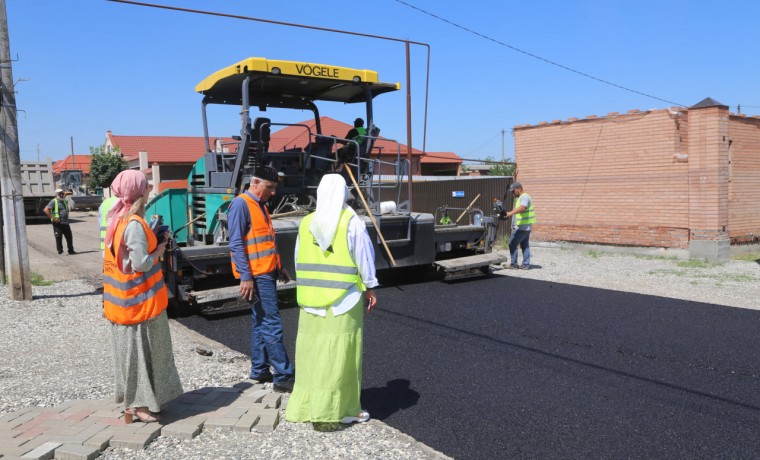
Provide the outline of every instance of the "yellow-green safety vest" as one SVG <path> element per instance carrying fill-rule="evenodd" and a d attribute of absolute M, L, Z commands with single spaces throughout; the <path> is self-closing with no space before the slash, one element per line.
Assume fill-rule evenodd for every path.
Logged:
<path fill-rule="evenodd" d="M 102 202 L 99 208 L 99 219 L 100 241 L 100 248 L 103 252 L 105 248 L 105 241 L 106 233 L 108 222 L 108 213 L 110 210 L 119 199 L 115 196 L 111 196 Z"/>
<path fill-rule="evenodd" d="M 328 250 L 323 252 L 309 229 L 311 223 L 314 217 L 314 213 L 308 215 L 301 221 L 299 229 L 299 244 L 296 265 L 297 293 L 297 301 L 300 307 L 325 308 L 335 304 L 345 297 L 350 289 L 356 285 L 360 291 L 366 290 L 359 274 L 358 268 L 352 259 L 348 249 L 347 238 L 349 221 L 353 217 L 352 213 L 344 209 L 341 214 L 335 237 L 331 246 Z"/>
<path fill-rule="evenodd" d="M 59 200 L 56 196 L 56 198 L 54 198 L 54 206 L 52 214 L 51 221 L 52 222 L 56 219 L 60 219 L 59 212 Z M 63 207 L 68 211 L 68 206 L 64 197 L 63 203 Z"/>
<path fill-rule="evenodd" d="M 536 220 L 532 198 L 530 201 L 530 206 L 525 211 L 521 213 L 515 214 L 515 226 L 535 224 Z M 520 197 L 516 197 L 514 202 L 513 209 L 517 209 L 520 205 Z M 530 195 L 525 194 L 530 200 Z"/>
<path fill-rule="evenodd" d="M 353 129 L 357 130 L 358 135 L 353 139 L 360 145 L 364 142 L 367 132 L 365 128 L 363 127 L 356 127 Z"/>

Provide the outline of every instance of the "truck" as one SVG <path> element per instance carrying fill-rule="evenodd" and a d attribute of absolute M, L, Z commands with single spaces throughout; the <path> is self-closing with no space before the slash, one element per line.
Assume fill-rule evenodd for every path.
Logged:
<path fill-rule="evenodd" d="M 412 211 L 407 200 L 399 203 L 402 187 L 409 187 L 410 163 L 402 155 L 400 142 L 380 136 L 373 109 L 377 97 L 400 90 L 400 84 L 380 82 L 377 71 L 321 64 L 250 57 L 217 71 L 202 80 L 194 90 L 202 95 L 201 110 L 206 151 L 189 172 L 187 189 L 167 189 L 155 196 L 147 205 L 146 216 L 160 219 L 172 233 L 163 262 L 164 279 L 170 294 L 170 310 L 179 314 L 195 311 L 216 313 L 239 307 L 237 282 L 232 276 L 226 214 L 231 200 L 245 190 L 255 169 L 263 165 L 273 166 L 280 174 L 277 194 L 267 203 L 272 219 L 277 247 L 284 268 L 294 276 L 294 251 L 300 220 L 315 208 L 317 184 L 324 174 L 347 168 L 354 180 L 347 182 L 355 199 L 352 205 L 365 223 L 375 246 L 376 266 L 379 271 L 411 267 L 435 267 L 452 279 L 487 273 L 490 265 L 503 262 L 505 258 L 491 251 L 495 235 L 494 217 L 485 216 L 462 220 L 463 225 L 437 222 L 433 214 Z M 324 133 L 321 126 L 320 106 L 338 103 L 358 106 L 366 119 L 366 135 L 361 139 L 347 139 Z M 214 115 L 226 110 L 238 117 L 239 133 L 229 138 L 214 138 L 209 135 L 209 114 L 212 107 Z M 307 144 L 270 151 L 272 128 L 296 126 L 309 136 Z M 307 125 L 273 120 L 274 116 L 293 110 L 311 112 L 315 123 Z M 381 159 L 374 146 L 378 143 L 394 150 L 395 160 Z M 294 281 L 278 284 L 278 289 L 290 289 L 298 283 Z"/>
<path fill-rule="evenodd" d="M 43 161 L 24 161 L 20 162 L 20 166 L 25 218 L 28 223 L 35 223 L 48 222 L 51 220 L 43 212 L 44 207 L 55 197 L 55 193 L 56 185 L 54 180 L 52 163 L 50 159 Z"/>

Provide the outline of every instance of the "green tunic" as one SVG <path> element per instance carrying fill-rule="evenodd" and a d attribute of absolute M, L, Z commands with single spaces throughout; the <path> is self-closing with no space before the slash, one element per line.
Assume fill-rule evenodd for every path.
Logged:
<path fill-rule="evenodd" d="M 312 314 L 301 309 L 296 344 L 296 382 L 285 413 L 285 420 L 292 422 L 338 422 L 345 416 L 354 416 L 361 411 L 360 398 L 361 386 L 364 312 L 362 299 L 351 310 L 336 317 L 332 315 L 332 310 L 328 306 L 325 317 Z"/>

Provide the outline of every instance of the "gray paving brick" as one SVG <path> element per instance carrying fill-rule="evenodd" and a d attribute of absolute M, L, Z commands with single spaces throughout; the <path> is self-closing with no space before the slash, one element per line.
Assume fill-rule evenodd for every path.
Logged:
<path fill-rule="evenodd" d="M 48 460 L 53 458 L 56 450 L 62 444 L 55 442 L 47 442 L 23 454 L 22 458 L 34 459 L 41 460 Z"/>
<path fill-rule="evenodd" d="M 161 435 L 162 430 L 163 426 L 157 423 L 146 424 L 142 427 L 135 431 L 135 434 L 145 435 L 149 435 L 153 439 L 154 439 Z"/>
<path fill-rule="evenodd" d="M 233 406 L 231 407 L 220 408 L 213 416 L 227 418 L 239 418 L 245 414 L 248 410 L 248 407 L 235 407 Z"/>
<path fill-rule="evenodd" d="M 39 415 L 39 412 L 33 411 L 29 411 L 31 412 L 26 412 L 13 419 L 13 423 L 20 423 L 22 424 L 34 419 Z"/>
<path fill-rule="evenodd" d="M 109 443 L 110 447 L 121 448 L 127 448 L 135 450 L 143 450 L 151 441 L 158 436 L 153 433 L 146 434 L 130 433 L 122 433 L 120 434 L 116 434 L 110 439 Z"/>
<path fill-rule="evenodd" d="M 191 424 L 180 422 L 176 422 L 168 425 L 164 426 L 161 432 L 163 436 L 173 437 L 187 440 L 195 438 L 202 430 L 202 425 Z"/>
<path fill-rule="evenodd" d="M 55 460 L 92 460 L 99 456 L 100 456 L 101 451 L 94 447 L 71 444 L 64 444 L 55 450 Z"/>
<path fill-rule="evenodd" d="M 107 425 L 97 424 L 93 424 L 73 435 L 59 435 L 51 437 L 51 441 L 55 441 L 64 444 L 77 444 L 82 445 L 83 443 L 108 427 Z"/>
<path fill-rule="evenodd" d="M 242 416 L 233 427 L 233 431 L 250 432 L 253 426 L 259 421 L 260 415 L 258 414 L 250 414 L 250 413 Z"/>
<path fill-rule="evenodd" d="M 287 396 L 283 395 L 283 396 L 280 403 L 280 407 L 278 407 L 282 410 L 284 410 L 288 407 L 287 406 L 289 399 L 289 393 Z"/>
<path fill-rule="evenodd" d="M 258 403 L 268 394 L 272 393 L 270 390 L 260 389 L 250 392 L 246 392 L 240 397 L 238 401 L 242 403 Z"/>
<path fill-rule="evenodd" d="M 115 427 L 109 426 L 103 430 L 93 436 L 87 440 L 83 442 L 83 445 L 97 448 L 101 451 L 109 447 L 110 440 L 116 432 Z"/>
<path fill-rule="evenodd" d="M 279 410 L 275 409 L 265 409 L 261 414 L 258 422 L 253 428 L 254 431 L 263 433 L 268 432 L 273 432 L 279 423 Z"/>
<path fill-rule="evenodd" d="M 269 393 L 263 397 L 261 403 L 265 405 L 265 407 L 270 408 L 278 408 L 280 404 L 281 399 L 281 395 L 277 393 Z"/>
<path fill-rule="evenodd" d="M 207 420 L 204 424 L 204 428 L 230 430 L 232 430 L 236 423 L 237 423 L 238 419 L 234 418 L 218 418 L 212 417 Z"/>

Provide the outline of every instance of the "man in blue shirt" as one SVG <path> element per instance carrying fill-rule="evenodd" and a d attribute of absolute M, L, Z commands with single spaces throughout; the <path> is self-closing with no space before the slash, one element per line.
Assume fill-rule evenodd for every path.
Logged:
<path fill-rule="evenodd" d="M 280 392 L 291 392 L 294 384 L 294 370 L 284 345 L 282 323 L 277 303 L 276 281 L 281 273 L 287 276 L 282 270 L 274 243 L 272 222 L 265 204 L 275 193 L 278 181 L 278 173 L 273 167 L 263 166 L 255 171 L 247 191 L 231 201 L 228 214 L 229 243 L 233 266 L 233 271 L 240 280 L 240 294 L 244 299 L 252 302 L 251 363 L 250 378 L 261 383 L 273 381 L 274 390 Z"/>

